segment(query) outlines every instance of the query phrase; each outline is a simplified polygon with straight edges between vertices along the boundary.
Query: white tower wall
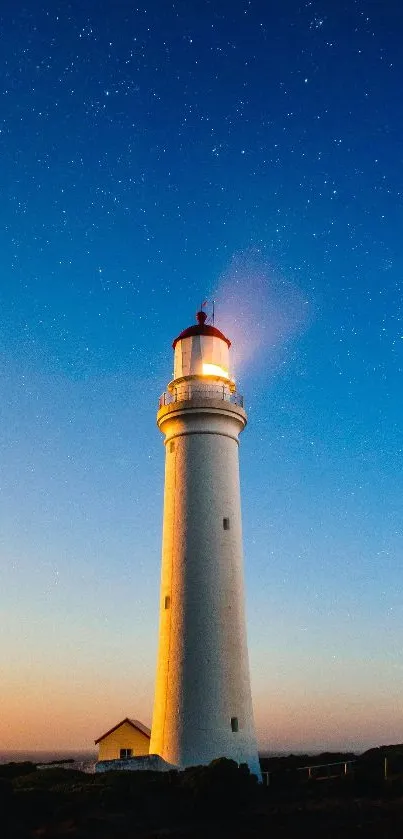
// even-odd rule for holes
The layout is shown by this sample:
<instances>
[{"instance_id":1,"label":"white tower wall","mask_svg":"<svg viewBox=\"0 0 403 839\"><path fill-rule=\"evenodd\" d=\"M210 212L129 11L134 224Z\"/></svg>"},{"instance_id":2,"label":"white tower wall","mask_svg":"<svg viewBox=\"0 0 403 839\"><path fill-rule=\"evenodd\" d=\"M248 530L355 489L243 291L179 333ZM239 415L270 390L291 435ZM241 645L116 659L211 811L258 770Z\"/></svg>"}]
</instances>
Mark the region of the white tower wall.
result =
<instances>
[{"instance_id":1,"label":"white tower wall","mask_svg":"<svg viewBox=\"0 0 403 839\"><path fill-rule=\"evenodd\" d=\"M166 457L158 667L150 751L179 767L202 764L223 756L248 764L251 771L261 777L254 729L245 623L238 438L246 423L246 414L231 395L228 385L215 376L203 376L190 367L190 375L170 383L170 397L163 400L157 416L158 425L165 437Z\"/></svg>"}]
</instances>

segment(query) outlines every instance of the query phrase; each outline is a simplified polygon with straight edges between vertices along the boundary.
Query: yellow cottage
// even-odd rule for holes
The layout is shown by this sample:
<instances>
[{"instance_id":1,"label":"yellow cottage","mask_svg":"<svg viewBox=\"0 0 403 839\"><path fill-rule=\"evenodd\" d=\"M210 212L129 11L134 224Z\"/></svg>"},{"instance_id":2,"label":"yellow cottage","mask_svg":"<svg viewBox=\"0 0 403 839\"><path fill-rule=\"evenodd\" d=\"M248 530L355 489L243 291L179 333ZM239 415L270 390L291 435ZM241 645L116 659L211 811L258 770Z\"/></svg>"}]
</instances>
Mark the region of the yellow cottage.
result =
<instances>
[{"instance_id":1,"label":"yellow cottage","mask_svg":"<svg viewBox=\"0 0 403 839\"><path fill-rule=\"evenodd\" d=\"M125 718L120 722L96 740L95 745L99 744L99 750L98 761L115 760L120 760L149 754L149 750L151 731L139 721L133 719Z\"/></svg>"}]
</instances>

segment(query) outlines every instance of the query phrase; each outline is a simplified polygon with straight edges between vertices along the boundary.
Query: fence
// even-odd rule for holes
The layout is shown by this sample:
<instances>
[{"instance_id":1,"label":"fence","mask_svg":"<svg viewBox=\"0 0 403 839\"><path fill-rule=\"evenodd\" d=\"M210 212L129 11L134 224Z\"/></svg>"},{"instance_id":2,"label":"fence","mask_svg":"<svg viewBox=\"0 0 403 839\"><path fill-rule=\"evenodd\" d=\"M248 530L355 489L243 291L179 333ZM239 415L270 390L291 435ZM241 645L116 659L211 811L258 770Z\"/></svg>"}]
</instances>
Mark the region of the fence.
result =
<instances>
[{"instance_id":1,"label":"fence","mask_svg":"<svg viewBox=\"0 0 403 839\"><path fill-rule=\"evenodd\" d=\"M322 780L340 777L340 776L349 774L352 770L352 766L357 761L353 759L351 760L343 761L339 761L331 763L319 764L315 764L301 767L297 767L293 770L280 770L280 772L294 771L300 773L306 772L306 779L318 780ZM275 770L271 771L262 771L263 782L266 786L270 786L270 779L272 775L276 775L278 771ZM340 768L337 771L336 767Z\"/></svg>"}]
</instances>

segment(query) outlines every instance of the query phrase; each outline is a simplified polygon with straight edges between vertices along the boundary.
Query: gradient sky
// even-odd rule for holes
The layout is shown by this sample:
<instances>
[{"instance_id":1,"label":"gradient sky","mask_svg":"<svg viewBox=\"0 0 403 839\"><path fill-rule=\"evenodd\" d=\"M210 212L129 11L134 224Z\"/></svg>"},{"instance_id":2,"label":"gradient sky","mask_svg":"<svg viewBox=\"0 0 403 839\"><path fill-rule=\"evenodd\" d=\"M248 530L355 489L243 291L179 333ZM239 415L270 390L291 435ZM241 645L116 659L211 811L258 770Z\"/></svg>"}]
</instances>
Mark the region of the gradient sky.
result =
<instances>
[{"instance_id":1,"label":"gradient sky","mask_svg":"<svg viewBox=\"0 0 403 839\"><path fill-rule=\"evenodd\" d=\"M250 418L241 442L244 532L249 641L256 722L260 747L274 749L356 747L402 740L403 651L402 556L402 275L403 119L401 110L403 10L400 0L174 0L153 0L136 9L130 0L80 0L42 3L2 4L0 100L1 391L0 414L1 686L0 749L83 748L127 714L151 722L157 637L164 450L155 422L157 399L172 374L171 339L193 321L200 299L216 297L216 324L233 338L235 370Z\"/></svg>"}]
</instances>

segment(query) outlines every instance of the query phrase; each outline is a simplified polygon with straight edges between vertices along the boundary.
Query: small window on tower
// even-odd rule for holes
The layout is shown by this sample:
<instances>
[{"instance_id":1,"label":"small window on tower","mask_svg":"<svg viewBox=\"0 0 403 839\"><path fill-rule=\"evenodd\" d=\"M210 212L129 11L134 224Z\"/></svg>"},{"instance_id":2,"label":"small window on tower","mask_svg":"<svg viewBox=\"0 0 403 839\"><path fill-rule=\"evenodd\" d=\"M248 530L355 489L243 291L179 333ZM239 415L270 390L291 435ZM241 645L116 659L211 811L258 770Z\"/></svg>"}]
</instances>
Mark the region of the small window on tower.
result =
<instances>
[{"instance_id":1,"label":"small window on tower","mask_svg":"<svg viewBox=\"0 0 403 839\"><path fill-rule=\"evenodd\" d=\"M237 732L239 731L239 727L238 718L236 717L231 717L231 728L232 732Z\"/></svg>"},{"instance_id":2,"label":"small window on tower","mask_svg":"<svg viewBox=\"0 0 403 839\"><path fill-rule=\"evenodd\" d=\"M170 604L171 600L170 596L165 596L164 605L165 605L165 609L169 609L170 608Z\"/></svg>"},{"instance_id":3,"label":"small window on tower","mask_svg":"<svg viewBox=\"0 0 403 839\"><path fill-rule=\"evenodd\" d=\"M230 520L228 517L224 517L223 520L223 529L225 530L229 530L230 528Z\"/></svg>"},{"instance_id":4,"label":"small window on tower","mask_svg":"<svg viewBox=\"0 0 403 839\"><path fill-rule=\"evenodd\" d=\"M174 441L170 441L169 448L170 453L172 453L173 452L175 448L175 444Z\"/></svg>"}]
</instances>

